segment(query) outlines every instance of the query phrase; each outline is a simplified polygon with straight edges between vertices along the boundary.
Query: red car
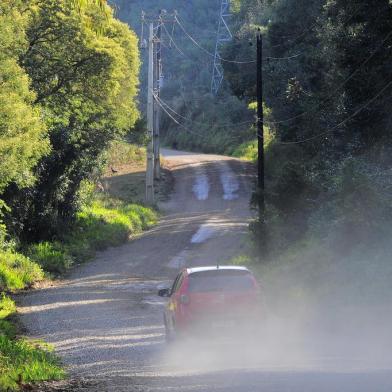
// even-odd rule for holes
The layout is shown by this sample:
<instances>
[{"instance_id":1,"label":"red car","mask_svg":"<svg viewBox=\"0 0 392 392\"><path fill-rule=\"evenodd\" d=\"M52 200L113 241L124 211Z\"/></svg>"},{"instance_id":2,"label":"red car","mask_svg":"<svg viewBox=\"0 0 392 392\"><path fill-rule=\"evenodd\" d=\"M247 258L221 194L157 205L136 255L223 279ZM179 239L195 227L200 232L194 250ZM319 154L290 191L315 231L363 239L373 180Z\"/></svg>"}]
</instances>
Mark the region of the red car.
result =
<instances>
[{"instance_id":1,"label":"red car","mask_svg":"<svg viewBox=\"0 0 392 392\"><path fill-rule=\"evenodd\" d=\"M230 266L210 266L208 267L186 268L179 273L170 289L160 289L158 295L170 298L164 312L164 321L167 341L173 340L177 335L199 333L209 333L216 332L221 333L230 329L238 330L241 325L250 325L260 313L260 287L252 273L246 267Z\"/></svg>"}]
</instances>

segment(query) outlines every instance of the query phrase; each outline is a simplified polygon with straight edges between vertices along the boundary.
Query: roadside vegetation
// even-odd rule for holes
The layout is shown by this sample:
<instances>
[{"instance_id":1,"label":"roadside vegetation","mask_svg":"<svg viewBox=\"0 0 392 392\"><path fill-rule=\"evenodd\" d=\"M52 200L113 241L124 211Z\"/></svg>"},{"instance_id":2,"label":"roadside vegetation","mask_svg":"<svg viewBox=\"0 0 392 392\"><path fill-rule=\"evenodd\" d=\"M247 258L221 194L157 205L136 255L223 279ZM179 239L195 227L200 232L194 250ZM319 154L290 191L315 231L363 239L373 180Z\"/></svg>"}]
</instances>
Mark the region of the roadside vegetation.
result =
<instances>
[{"instance_id":1,"label":"roadside vegetation","mask_svg":"<svg viewBox=\"0 0 392 392\"><path fill-rule=\"evenodd\" d=\"M138 77L140 64L136 35L127 26L116 19L113 10L103 1L89 1L57 0L41 1L3 0L0 5L0 79L2 84L0 98L0 391L13 391L41 381L62 379L66 376L51 347L42 342L31 341L21 336L15 321L16 306L12 299L12 293L32 287L39 281L60 276L73 266L91 259L97 250L119 244L155 223L158 215L154 210L140 205L139 189L135 192L112 193L110 179L124 166L138 165L143 170L144 149L124 140L141 144L145 143L144 126L137 109Z\"/></svg>"},{"instance_id":2,"label":"roadside vegetation","mask_svg":"<svg viewBox=\"0 0 392 392\"><path fill-rule=\"evenodd\" d=\"M127 184L129 192L121 192L121 200L108 183L106 189L99 190L96 183L87 180L82 185L79 194L81 206L72 225L64 234L51 241L45 241L29 244L14 244L3 239L3 247L0 251L0 290L2 294L0 305L0 372L0 390L18 390L21 386L46 380L57 380L65 377L65 373L51 347L43 342L30 341L17 335L17 328L13 323L16 310L15 302L4 292L10 293L30 287L40 281L61 276L74 265L85 262L93 258L96 251L122 244L132 235L139 233L155 224L157 220L157 212L134 202L134 198L139 199L141 190L136 182L132 191L132 182ZM137 172L144 164L145 150L129 143L116 141L112 144L106 155L105 161L106 175L104 170L101 181L115 177L111 170L116 165L116 170L123 167L128 175L132 175L131 165Z\"/></svg>"},{"instance_id":3,"label":"roadside vegetation","mask_svg":"<svg viewBox=\"0 0 392 392\"><path fill-rule=\"evenodd\" d=\"M22 338L17 338L17 332L14 324L7 320L16 312L16 307L13 300L3 294L0 301L0 390L5 391L11 391L18 390L22 387L29 384L47 380L59 380L65 378L65 373L60 364L58 359L53 353L52 347L42 342L36 341L32 341Z\"/></svg>"},{"instance_id":4,"label":"roadside vegetation","mask_svg":"<svg viewBox=\"0 0 392 392\"><path fill-rule=\"evenodd\" d=\"M225 47L222 57L233 61L223 62L225 80L217 97L210 93L211 52L215 46L218 3L205 0L195 2L171 1L117 0L118 16L141 33L140 10L156 13L159 8L176 8L187 31L198 40L198 46L177 26L171 33L181 50L173 46L165 66L169 69L162 92L162 101L176 122L162 115L163 136L167 144L177 148L228 154L253 161L257 158L255 119L255 34L260 29L264 39L265 152L266 156L266 215L251 224L254 246L248 255L236 258L235 263L255 263L269 282L278 282L274 277L290 272L290 282L280 278L283 298L288 291L293 298L333 295L336 301L362 295L365 285L367 302L391 290L391 232L392 220L391 189L391 90L392 6L389 0L370 1L310 0L233 1L231 25L234 37ZM138 110L139 72L141 65L136 34L119 20L104 0L1 0L0 5L0 316L0 389L16 390L26 383L65 377L50 347L21 338L12 323L15 306L10 296L13 292L31 287L40 280L59 276L74 265L90 259L97 250L118 244L155 223L157 213L141 204L143 188L145 124ZM338 293L348 286L352 289L347 297ZM141 77L142 89L147 82Z\"/></svg>"}]
</instances>

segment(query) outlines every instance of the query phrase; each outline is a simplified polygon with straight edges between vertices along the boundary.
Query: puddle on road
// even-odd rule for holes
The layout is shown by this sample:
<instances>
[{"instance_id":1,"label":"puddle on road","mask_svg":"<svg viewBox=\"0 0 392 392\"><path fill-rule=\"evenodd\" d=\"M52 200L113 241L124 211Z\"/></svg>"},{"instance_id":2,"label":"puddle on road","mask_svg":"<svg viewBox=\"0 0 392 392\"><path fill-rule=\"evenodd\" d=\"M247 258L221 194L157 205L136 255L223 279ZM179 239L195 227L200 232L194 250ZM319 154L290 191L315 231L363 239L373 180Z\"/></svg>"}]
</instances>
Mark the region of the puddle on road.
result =
<instances>
[{"instance_id":1,"label":"puddle on road","mask_svg":"<svg viewBox=\"0 0 392 392\"><path fill-rule=\"evenodd\" d=\"M208 176L205 174L203 169L199 167L195 167L196 174L196 178L192 190L198 200L203 201L208 199L210 187L208 179Z\"/></svg>"},{"instance_id":2,"label":"puddle on road","mask_svg":"<svg viewBox=\"0 0 392 392\"><path fill-rule=\"evenodd\" d=\"M238 192L240 187L236 174L227 166L229 165L225 165L225 166L221 168L221 173L220 178L223 189L224 194L223 195L223 199L228 201L238 199L239 197Z\"/></svg>"}]
</instances>

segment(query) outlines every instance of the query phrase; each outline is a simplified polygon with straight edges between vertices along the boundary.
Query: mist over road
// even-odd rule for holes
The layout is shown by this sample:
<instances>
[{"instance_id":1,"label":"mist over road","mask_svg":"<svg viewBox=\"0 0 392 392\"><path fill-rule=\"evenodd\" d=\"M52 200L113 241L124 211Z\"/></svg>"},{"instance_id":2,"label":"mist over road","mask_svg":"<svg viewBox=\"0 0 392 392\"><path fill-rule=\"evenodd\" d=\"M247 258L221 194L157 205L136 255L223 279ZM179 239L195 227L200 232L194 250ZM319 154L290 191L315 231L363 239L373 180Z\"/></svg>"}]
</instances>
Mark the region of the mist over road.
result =
<instances>
[{"instance_id":1,"label":"mist over road","mask_svg":"<svg viewBox=\"0 0 392 392\"><path fill-rule=\"evenodd\" d=\"M168 348L164 340L162 313L164 301L156 295L158 287L172 281L180 267L220 263L239 253L247 240L248 223L252 215L249 207L252 185L252 176L247 164L227 157L163 150L164 159L173 172L176 186L169 200L161 205L164 215L159 225L148 232L122 246L101 252L94 261L74 269L67 279L53 287L34 291L19 297L19 311L22 321L32 336L52 343L68 368L72 380L82 378L87 381L80 391L156 391L295 392L379 392L392 390L392 375L389 369L371 369L347 355L343 358L315 358L311 361L283 360L285 348L281 347L281 355L273 360L262 352L262 344L255 350L246 351L243 347Z\"/></svg>"}]
</instances>

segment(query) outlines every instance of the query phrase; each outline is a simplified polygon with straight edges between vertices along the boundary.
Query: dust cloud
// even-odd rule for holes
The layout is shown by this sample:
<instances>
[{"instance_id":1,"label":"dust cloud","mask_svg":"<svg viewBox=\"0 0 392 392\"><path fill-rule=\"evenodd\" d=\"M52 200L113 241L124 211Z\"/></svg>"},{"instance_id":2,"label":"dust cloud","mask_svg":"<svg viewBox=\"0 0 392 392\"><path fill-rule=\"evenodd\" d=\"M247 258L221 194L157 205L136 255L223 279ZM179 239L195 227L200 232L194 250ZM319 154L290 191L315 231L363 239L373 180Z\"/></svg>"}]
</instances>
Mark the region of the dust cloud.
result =
<instances>
[{"instance_id":1,"label":"dust cloud","mask_svg":"<svg viewBox=\"0 0 392 392\"><path fill-rule=\"evenodd\" d=\"M377 270L370 279L369 273L355 265L344 272L334 262L327 265L310 268L306 260L292 265L270 265L257 271L263 286L264 303L261 318L254 322L243 319L243 325L229 331L223 327L212 336L207 330L200 330L166 345L161 361L166 367L181 373L197 373L216 372L233 369L261 369L267 371L361 372L366 371L383 371L392 369L392 297L390 288L389 261L384 259L381 264L371 266Z\"/></svg>"}]
</instances>

